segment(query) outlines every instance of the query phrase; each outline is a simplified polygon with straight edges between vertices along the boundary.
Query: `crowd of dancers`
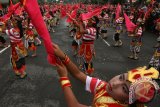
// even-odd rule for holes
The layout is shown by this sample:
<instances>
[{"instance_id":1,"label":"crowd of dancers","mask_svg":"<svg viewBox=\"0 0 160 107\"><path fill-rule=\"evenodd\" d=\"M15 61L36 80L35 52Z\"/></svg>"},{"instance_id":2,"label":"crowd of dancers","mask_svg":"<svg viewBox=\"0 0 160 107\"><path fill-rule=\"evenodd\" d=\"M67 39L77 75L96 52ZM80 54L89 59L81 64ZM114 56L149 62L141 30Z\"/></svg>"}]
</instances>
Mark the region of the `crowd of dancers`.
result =
<instances>
[{"instance_id":1,"label":"crowd of dancers","mask_svg":"<svg viewBox=\"0 0 160 107\"><path fill-rule=\"evenodd\" d=\"M153 0L147 5L145 7L139 6L138 9L132 6L127 10L125 9L125 5L121 4L114 5L110 4L99 5L85 4L81 3L75 4L42 4L38 6L36 1L25 0L21 0L21 3L13 4L11 0L6 12L6 8L1 10L0 25L0 30L1 34L0 39L0 43L1 47L6 47L9 45L11 46L11 55L10 59L13 70L17 76L22 79L27 76L26 69L25 59L31 54L32 58L38 55L37 51L37 46L44 44L41 40L42 39L46 48L48 49L47 51L52 57L55 56L56 61L57 71L60 77L60 82L64 92L67 103L69 107L86 107L88 106L79 103L75 97L73 93L71 88L71 84L68 77L68 72L72 74L76 78L80 80L86 84L86 90L94 94L94 98L91 105L94 107L124 107L129 106L140 107L144 107L144 103L151 101L154 97L154 95L160 93L160 89L157 81L159 81L160 61L160 42L158 37L157 41L157 45L155 47L155 51L151 60L148 66L136 68L128 72L114 77L108 82L103 81L96 78L91 77L95 69L93 65L94 57L96 57L96 51L94 47L95 40L99 37L103 37L102 38L107 40L109 29L110 28L116 29L115 30L113 38L114 42L113 47L120 47L125 45L122 41L120 37L122 32L126 32L131 39L130 44L130 55L128 55L128 58L138 60L142 44L143 33L145 29L147 21L152 13L152 12L156 11L160 11L160 4ZM49 46L50 38L45 35L40 30L47 29L51 33L57 32L53 28L58 27L60 19L66 17L67 17L68 26L70 30L69 31L73 39L72 45L73 49L73 55L77 57L79 65L75 65L65 53L61 50L59 46L53 43L52 45L54 49L54 55L49 51ZM40 27L35 24L39 21L34 20L33 16L32 11L29 10L31 4L35 4L40 12L42 18L45 25L44 29L37 29ZM154 20L156 32L160 32L160 19L159 17ZM10 44L6 44L6 41L3 36L9 36ZM55 61L49 56L49 61L53 63ZM39 39L39 36L42 37L46 36L46 38ZM19 6L22 4L24 6ZM59 61L57 61L58 57Z\"/></svg>"}]
</instances>

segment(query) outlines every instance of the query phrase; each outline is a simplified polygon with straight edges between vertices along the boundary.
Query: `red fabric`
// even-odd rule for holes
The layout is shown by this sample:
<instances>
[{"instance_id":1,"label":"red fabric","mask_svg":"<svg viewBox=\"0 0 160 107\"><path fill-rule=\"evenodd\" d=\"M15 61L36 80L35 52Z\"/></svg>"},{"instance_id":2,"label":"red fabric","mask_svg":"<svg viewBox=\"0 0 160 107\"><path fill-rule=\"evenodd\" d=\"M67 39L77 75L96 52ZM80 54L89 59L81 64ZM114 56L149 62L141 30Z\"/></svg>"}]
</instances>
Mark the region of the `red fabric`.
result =
<instances>
[{"instance_id":1,"label":"red fabric","mask_svg":"<svg viewBox=\"0 0 160 107\"><path fill-rule=\"evenodd\" d=\"M94 78L92 78L90 84L90 89L92 93L94 93L94 89L95 90L98 79Z\"/></svg>"},{"instance_id":2,"label":"red fabric","mask_svg":"<svg viewBox=\"0 0 160 107\"><path fill-rule=\"evenodd\" d=\"M75 20L77 13L77 9L76 9L72 11L70 15L68 15L67 23L68 22L69 23L73 21L74 18Z\"/></svg>"},{"instance_id":3,"label":"red fabric","mask_svg":"<svg viewBox=\"0 0 160 107\"><path fill-rule=\"evenodd\" d=\"M66 16L66 12L65 8L62 8L61 11L61 18L65 17Z\"/></svg>"},{"instance_id":4,"label":"red fabric","mask_svg":"<svg viewBox=\"0 0 160 107\"><path fill-rule=\"evenodd\" d=\"M23 7L19 7L14 13L17 15L21 15L23 10Z\"/></svg>"},{"instance_id":5,"label":"red fabric","mask_svg":"<svg viewBox=\"0 0 160 107\"><path fill-rule=\"evenodd\" d=\"M11 3L10 6L8 8L8 12L12 12L16 10L20 5L20 2L16 3L18 4L13 5L12 2L12 1L9 2Z\"/></svg>"},{"instance_id":6,"label":"red fabric","mask_svg":"<svg viewBox=\"0 0 160 107\"><path fill-rule=\"evenodd\" d=\"M136 26L129 18L125 13L124 13L125 20L127 31L132 32L135 30Z\"/></svg>"},{"instance_id":7,"label":"red fabric","mask_svg":"<svg viewBox=\"0 0 160 107\"><path fill-rule=\"evenodd\" d=\"M86 13L82 13L81 16L82 20L86 20L92 18L94 16L96 16L100 14L101 12L101 8L98 8L94 10L94 11Z\"/></svg>"},{"instance_id":8,"label":"red fabric","mask_svg":"<svg viewBox=\"0 0 160 107\"><path fill-rule=\"evenodd\" d=\"M121 6L122 5L118 4L116 10L116 18L117 20L120 16L119 17L121 10Z\"/></svg>"},{"instance_id":9,"label":"red fabric","mask_svg":"<svg viewBox=\"0 0 160 107\"><path fill-rule=\"evenodd\" d=\"M90 12L92 11L92 7L90 6L91 5L87 6L87 11Z\"/></svg>"},{"instance_id":10,"label":"red fabric","mask_svg":"<svg viewBox=\"0 0 160 107\"><path fill-rule=\"evenodd\" d=\"M9 8L8 9L8 13L1 17L0 16L0 20L1 18L4 22L8 20L14 12L14 10L15 12L20 5L20 2L14 5L13 5L11 1L11 4Z\"/></svg>"},{"instance_id":11,"label":"red fabric","mask_svg":"<svg viewBox=\"0 0 160 107\"><path fill-rule=\"evenodd\" d=\"M26 3L24 4L24 8L28 14L32 22L32 23L36 29L39 35L40 35L44 42L44 45L48 54L48 60L50 64L54 65L59 62L56 61L58 61L56 57L54 55L54 49L52 45L52 43L49 32L48 31L43 19L38 5L37 0L26 0ZM23 3L23 0L20 1Z\"/></svg>"},{"instance_id":12,"label":"red fabric","mask_svg":"<svg viewBox=\"0 0 160 107\"><path fill-rule=\"evenodd\" d=\"M11 18L12 13L9 13L5 14L5 15L1 17L4 22L8 20L9 20L10 16Z\"/></svg>"}]
</instances>

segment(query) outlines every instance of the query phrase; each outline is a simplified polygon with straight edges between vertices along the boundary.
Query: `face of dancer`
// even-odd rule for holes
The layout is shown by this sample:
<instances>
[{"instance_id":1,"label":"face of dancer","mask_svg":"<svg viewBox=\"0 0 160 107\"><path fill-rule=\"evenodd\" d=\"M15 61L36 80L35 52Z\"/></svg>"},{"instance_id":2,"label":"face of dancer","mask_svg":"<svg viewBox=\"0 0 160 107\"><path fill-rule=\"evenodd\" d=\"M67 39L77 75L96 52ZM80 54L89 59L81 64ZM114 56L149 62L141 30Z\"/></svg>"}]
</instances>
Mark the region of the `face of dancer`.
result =
<instances>
[{"instance_id":1,"label":"face of dancer","mask_svg":"<svg viewBox=\"0 0 160 107\"><path fill-rule=\"evenodd\" d=\"M107 91L111 97L118 101L121 101L119 102L124 103L128 104L129 102L129 87L131 86L131 82L128 81L128 73L123 73L125 74L118 75L112 78L108 83L107 87ZM154 98L155 92L155 90L152 84L148 82L144 82L140 83L136 86L135 91L135 100L137 100L143 103L149 102L150 101ZM150 92L149 94L147 93Z\"/></svg>"},{"instance_id":2,"label":"face of dancer","mask_svg":"<svg viewBox=\"0 0 160 107\"><path fill-rule=\"evenodd\" d=\"M127 75L128 77L127 73L123 73L125 74L118 75L112 78L108 83L107 87L107 91L109 94L110 95L115 99L121 102L122 103L128 103L129 101L129 88L131 84L130 83L127 79Z\"/></svg>"}]
</instances>

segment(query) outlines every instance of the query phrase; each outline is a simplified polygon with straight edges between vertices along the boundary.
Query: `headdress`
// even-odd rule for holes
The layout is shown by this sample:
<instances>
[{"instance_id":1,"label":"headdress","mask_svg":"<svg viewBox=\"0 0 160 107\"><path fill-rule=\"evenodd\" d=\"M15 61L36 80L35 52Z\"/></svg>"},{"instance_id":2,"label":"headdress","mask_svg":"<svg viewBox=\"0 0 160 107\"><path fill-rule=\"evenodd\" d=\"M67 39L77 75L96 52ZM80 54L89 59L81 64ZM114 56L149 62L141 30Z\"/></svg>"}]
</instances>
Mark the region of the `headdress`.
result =
<instances>
[{"instance_id":1,"label":"headdress","mask_svg":"<svg viewBox=\"0 0 160 107\"><path fill-rule=\"evenodd\" d=\"M146 69L146 66L142 67L140 67L129 71L128 74L128 79L131 83L131 85L129 91L129 104L131 104L135 102L136 100L140 102L145 103L151 101L159 90L160 90L159 85L152 79L158 79L159 77L159 72L154 68Z\"/></svg>"}]
</instances>

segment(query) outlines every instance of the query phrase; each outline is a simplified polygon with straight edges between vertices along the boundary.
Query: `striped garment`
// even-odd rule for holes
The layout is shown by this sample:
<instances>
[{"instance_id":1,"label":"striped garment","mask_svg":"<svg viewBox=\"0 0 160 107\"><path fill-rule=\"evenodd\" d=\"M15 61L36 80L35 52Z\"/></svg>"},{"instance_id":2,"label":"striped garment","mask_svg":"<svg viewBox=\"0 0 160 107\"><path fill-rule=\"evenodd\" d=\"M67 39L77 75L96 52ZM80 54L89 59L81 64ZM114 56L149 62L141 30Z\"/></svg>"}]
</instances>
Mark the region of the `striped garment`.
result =
<instances>
[{"instance_id":1,"label":"striped garment","mask_svg":"<svg viewBox=\"0 0 160 107\"><path fill-rule=\"evenodd\" d=\"M85 29L87 30L87 34L84 34L82 38L84 39L82 40L95 40L96 36L96 29L92 27L90 28Z\"/></svg>"},{"instance_id":2,"label":"striped garment","mask_svg":"<svg viewBox=\"0 0 160 107\"><path fill-rule=\"evenodd\" d=\"M122 24L124 19L121 17L119 17L116 21L117 24Z\"/></svg>"},{"instance_id":3,"label":"striped garment","mask_svg":"<svg viewBox=\"0 0 160 107\"><path fill-rule=\"evenodd\" d=\"M16 42L20 42L21 40L19 31L13 28L10 29L5 31L8 36L9 36L10 40L12 43Z\"/></svg>"},{"instance_id":4,"label":"striped garment","mask_svg":"<svg viewBox=\"0 0 160 107\"><path fill-rule=\"evenodd\" d=\"M142 27L139 27L136 34L139 36L141 36L143 32Z\"/></svg>"},{"instance_id":5,"label":"striped garment","mask_svg":"<svg viewBox=\"0 0 160 107\"><path fill-rule=\"evenodd\" d=\"M158 70L160 70L160 47L155 50L157 51L155 51L153 56L149 63L151 66Z\"/></svg>"},{"instance_id":6,"label":"striped garment","mask_svg":"<svg viewBox=\"0 0 160 107\"><path fill-rule=\"evenodd\" d=\"M104 19L109 20L109 15L107 14L105 14Z\"/></svg>"},{"instance_id":7,"label":"striped garment","mask_svg":"<svg viewBox=\"0 0 160 107\"><path fill-rule=\"evenodd\" d=\"M132 16L131 14L129 17L130 20L133 20L134 18L133 14Z\"/></svg>"},{"instance_id":8,"label":"striped garment","mask_svg":"<svg viewBox=\"0 0 160 107\"><path fill-rule=\"evenodd\" d=\"M132 52L139 53L141 49L141 45L130 45L130 51Z\"/></svg>"},{"instance_id":9,"label":"striped garment","mask_svg":"<svg viewBox=\"0 0 160 107\"><path fill-rule=\"evenodd\" d=\"M150 61L149 64L153 67L158 70L160 69L160 58L158 57L153 56Z\"/></svg>"},{"instance_id":10,"label":"striped garment","mask_svg":"<svg viewBox=\"0 0 160 107\"><path fill-rule=\"evenodd\" d=\"M127 105L124 105L119 103L111 97L108 93L106 89L108 84L108 83L105 82L96 78L94 78L87 76L86 81L86 91L90 92L92 93L94 97L92 105L94 107L127 107Z\"/></svg>"},{"instance_id":11,"label":"striped garment","mask_svg":"<svg viewBox=\"0 0 160 107\"><path fill-rule=\"evenodd\" d=\"M96 89L99 83L102 82L101 80L87 76L86 81L86 83L85 90L89 92L94 93L96 92Z\"/></svg>"}]
</instances>

